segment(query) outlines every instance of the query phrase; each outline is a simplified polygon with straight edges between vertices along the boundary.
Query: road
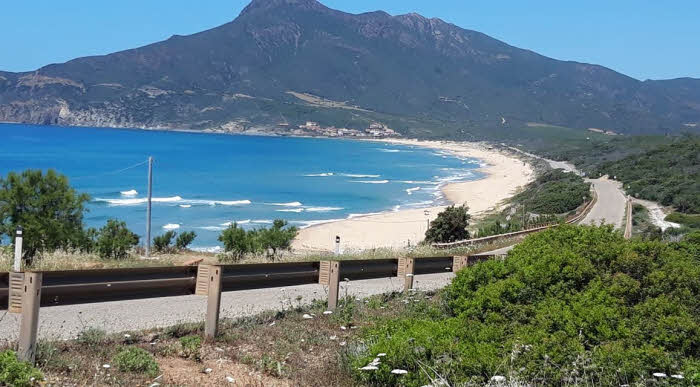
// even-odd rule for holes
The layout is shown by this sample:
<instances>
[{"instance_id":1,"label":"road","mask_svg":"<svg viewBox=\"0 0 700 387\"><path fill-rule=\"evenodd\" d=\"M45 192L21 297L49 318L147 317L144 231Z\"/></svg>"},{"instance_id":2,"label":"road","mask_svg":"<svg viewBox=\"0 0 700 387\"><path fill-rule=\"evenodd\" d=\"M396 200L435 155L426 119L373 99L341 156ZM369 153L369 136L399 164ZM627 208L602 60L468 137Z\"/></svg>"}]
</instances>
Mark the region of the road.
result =
<instances>
[{"instance_id":1,"label":"road","mask_svg":"<svg viewBox=\"0 0 700 387\"><path fill-rule=\"evenodd\" d=\"M185 296L50 307L41 307L39 317L39 337L45 339L73 339L82 331L88 328L97 328L113 333L162 328L185 322L203 322L206 309L206 298L201 296ZM221 318L232 318L255 315L265 311L289 309L301 305L310 305L314 299L326 299L327 293L321 284L239 291L222 293L221 304ZM343 298L346 294L361 298L396 291L402 291L403 283L396 278L384 278L341 283L339 295ZM449 273L440 274L416 275L413 283L416 289L427 291L440 289L450 283L455 274ZM0 341L6 340L13 341L18 339L20 321L19 316L0 311Z\"/></svg>"},{"instance_id":2,"label":"road","mask_svg":"<svg viewBox=\"0 0 700 387\"><path fill-rule=\"evenodd\" d=\"M626 197L621 189L621 183L604 178L598 179L587 179L588 182L592 183L597 196L597 201L588 214L580 224L596 225L601 223L612 224L618 229L623 227L625 214L626 202Z\"/></svg>"}]
</instances>

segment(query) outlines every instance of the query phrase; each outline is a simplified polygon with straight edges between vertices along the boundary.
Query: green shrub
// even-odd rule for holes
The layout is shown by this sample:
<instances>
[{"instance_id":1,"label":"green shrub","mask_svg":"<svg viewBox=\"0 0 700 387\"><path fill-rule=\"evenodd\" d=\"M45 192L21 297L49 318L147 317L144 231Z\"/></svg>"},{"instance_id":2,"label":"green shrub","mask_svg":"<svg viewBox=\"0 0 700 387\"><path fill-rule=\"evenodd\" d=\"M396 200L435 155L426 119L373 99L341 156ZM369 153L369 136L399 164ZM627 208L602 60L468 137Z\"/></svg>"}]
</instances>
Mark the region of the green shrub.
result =
<instances>
[{"instance_id":1,"label":"green shrub","mask_svg":"<svg viewBox=\"0 0 700 387\"><path fill-rule=\"evenodd\" d=\"M350 351L349 362L357 379L365 384L419 386L430 384L432 379L442 377L452 385L487 383L493 375L506 375L513 384L562 385L588 384L596 385L645 384L653 373L696 375L700 361L700 257L697 243L693 240L677 243L637 240L627 241L609 226L600 227L563 225L528 237L513 249L506 260L483 262L461 270L443 294L448 309L443 314L419 315L380 322L364 331L362 341ZM379 353L387 353L376 371L360 371ZM399 377L389 372L396 368L408 370L408 374Z\"/></svg>"},{"instance_id":2,"label":"green shrub","mask_svg":"<svg viewBox=\"0 0 700 387\"><path fill-rule=\"evenodd\" d=\"M677 223L688 227L692 229L700 229L700 214L684 214L677 212L673 212L665 217L666 221Z\"/></svg>"},{"instance_id":3,"label":"green shrub","mask_svg":"<svg viewBox=\"0 0 700 387\"><path fill-rule=\"evenodd\" d=\"M440 243L453 242L468 239L469 235L467 228L469 225L470 216L468 213L468 207L464 205L457 207L453 206L448 207L442 212L440 212L435 220L431 222L430 228L426 232L425 237L425 241L429 243Z\"/></svg>"},{"instance_id":4,"label":"green shrub","mask_svg":"<svg viewBox=\"0 0 700 387\"><path fill-rule=\"evenodd\" d=\"M199 336L192 335L188 336L180 337L179 342L182 348L183 355L188 358L192 357L199 358L200 350L202 346L202 338Z\"/></svg>"},{"instance_id":5,"label":"green shrub","mask_svg":"<svg viewBox=\"0 0 700 387\"><path fill-rule=\"evenodd\" d=\"M531 183L526 186L524 191L513 197L512 201L523 206L527 212L531 212L541 214L562 214L574 210L590 198L590 184L585 182L583 178L573 173L564 172L563 170L558 169L549 171L539 176Z\"/></svg>"},{"instance_id":6,"label":"green shrub","mask_svg":"<svg viewBox=\"0 0 700 387\"><path fill-rule=\"evenodd\" d=\"M7 350L0 353L0 385L14 386L17 387L31 386L36 384L43 379L43 375L39 370L35 368L29 363L19 361L14 351Z\"/></svg>"},{"instance_id":7,"label":"green shrub","mask_svg":"<svg viewBox=\"0 0 700 387\"><path fill-rule=\"evenodd\" d=\"M107 338L107 334L104 330L97 328L91 327L84 330L79 333L76 340L78 343L92 347L98 347L105 343Z\"/></svg>"},{"instance_id":8,"label":"green shrub","mask_svg":"<svg viewBox=\"0 0 700 387\"><path fill-rule=\"evenodd\" d=\"M121 351L114 357L113 362L119 371L126 372L141 373L151 377L157 376L159 372L159 367L153 356L148 352L143 349L135 347L131 347Z\"/></svg>"},{"instance_id":9,"label":"green shrub","mask_svg":"<svg viewBox=\"0 0 700 387\"><path fill-rule=\"evenodd\" d=\"M128 229L125 222L111 219L97 232L97 250L100 257L104 259L123 259L127 258L131 249L138 244L140 237Z\"/></svg>"},{"instance_id":10,"label":"green shrub","mask_svg":"<svg viewBox=\"0 0 700 387\"><path fill-rule=\"evenodd\" d=\"M20 225L24 230L23 250L25 259L29 261L38 253L60 249L68 249L79 248L84 239L83 224L84 205L89 199L89 195L77 193L69 184L66 176L57 174L54 170L48 170L45 175L41 170L27 170L19 174L10 171L6 178L0 177L0 233L13 241L16 229Z\"/></svg>"},{"instance_id":11,"label":"green shrub","mask_svg":"<svg viewBox=\"0 0 700 387\"><path fill-rule=\"evenodd\" d=\"M153 242L153 248L155 252L162 252L160 253L168 252L172 250L172 242L176 235L176 231L169 231L161 235L154 237Z\"/></svg>"},{"instance_id":12,"label":"green shrub","mask_svg":"<svg viewBox=\"0 0 700 387\"><path fill-rule=\"evenodd\" d=\"M246 230L238 226L235 222L221 233L218 240L224 244L224 250L229 255L222 258L225 260L231 259L236 260L241 258L247 254L257 254L265 252L269 258L274 258L280 250L289 250L292 242L298 232L297 227L288 227L288 222L278 219L273 222L273 226L269 228L265 228Z\"/></svg>"},{"instance_id":13,"label":"green shrub","mask_svg":"<svg viewBox=\"0 0 700 387\"><path fill-rule=\"evenodd\" d=\"M183 250L187 249L189 245L193 242L197 235L196 232L192 231L188 231L180 234L177 237L175 245L178 250Z\"/></svg>"}]
</instances>

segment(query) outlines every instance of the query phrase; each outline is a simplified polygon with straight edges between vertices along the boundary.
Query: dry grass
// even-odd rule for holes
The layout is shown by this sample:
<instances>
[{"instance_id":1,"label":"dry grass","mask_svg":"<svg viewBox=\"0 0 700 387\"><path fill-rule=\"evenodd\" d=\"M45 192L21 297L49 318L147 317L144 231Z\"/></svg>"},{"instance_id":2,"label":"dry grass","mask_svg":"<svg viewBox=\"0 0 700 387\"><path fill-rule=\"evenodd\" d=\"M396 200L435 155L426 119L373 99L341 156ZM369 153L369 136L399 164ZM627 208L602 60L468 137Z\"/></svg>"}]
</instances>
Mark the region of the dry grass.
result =
<instances>
[{"instance_id":1,"label":"dry grass","mask_svg":"<svg viewBox=\"0 0 700 387\"><path fill-rule=\"evenodd\" d=\"M220 324L220 333L216 341L204 343L195 356L184 350L179 338L190 335L202 335L203 324L181 324L165 329L107 335L95 329L87 329L76 341L40 341L36 363L45 375L49 385L120 385L124 386L149 385L156 382L163 386L247 385L254 386L352 386L356 385L345 365L345 359L361 327L371 326L381 319L422 314L431 305L439 305L440 296L413 291L407 295L398 293L374 296L364 300L344 299L334 314L324 314L326 304L319 302L283 312L269 312L250 317L233 320L223 320ZM160 368L159 376L154 378L138 373L120 371L112 361L118 351L129 347L139 347L153 355ZM226 377L233 377L235 383L227 382ZM304 318L305 314L312 315L312 319Z\"/></svg>"},{"instance_id":2,"label":"dry grass","mask_svg":"<svg viewBox=\"0 0 700 387\"><path fill-rule=\"evenodd\" d=\"M36 258L32 266L25 269L40 271L73 270L103 269L110 268L128 268L174 266L182 265L191 260L202 259L202 264L235 263L224 258L223 254L204 253L191 251L167 254L155 254L149 259L144 259L135 253L131 254L129 258L121 260L105 260L96 255L78 252L57 251L50 253L46 253ZM439 249L426 245L421 245L408 249L395 249L383 248L352 252L336 256L329 253L320 253L288 252L276 258L274 262L292 262L328 260L336 260L389 259L401 257L426 257L467 255L489 251L512 245L518 242L519 238L512 238L483 244L446 249ZM0 246L0 272L11 270L14 255L9 246ZM274 261L263 255L250 255L234 262L243 264L248 263L270 263Z\"/></svg>"}]
</instances>

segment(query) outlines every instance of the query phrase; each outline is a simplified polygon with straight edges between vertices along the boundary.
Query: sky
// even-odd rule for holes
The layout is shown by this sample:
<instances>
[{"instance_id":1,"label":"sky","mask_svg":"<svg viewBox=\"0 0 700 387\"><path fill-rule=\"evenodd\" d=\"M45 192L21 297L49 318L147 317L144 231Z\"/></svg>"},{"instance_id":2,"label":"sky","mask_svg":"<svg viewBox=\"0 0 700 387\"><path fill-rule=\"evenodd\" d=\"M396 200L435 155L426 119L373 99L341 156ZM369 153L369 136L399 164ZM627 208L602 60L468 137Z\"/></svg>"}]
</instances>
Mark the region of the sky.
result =
<instances>
[{"instance_id":1,"label":"sky","mask_svg":"<svg viewBox=\"0 0 700 387\"><path fill-rule=\"evenodd\" d=\"M686 77L700 78L700 0L678 0L670 2L654 0L597 0L579 1L557 0L482 0L323 0L324 5L347 12L355 13L382 10L394 15L415 12L427 17L437 17L466 29L477 30L512 45L558 59L600 64L641 80ZM187 35L220 25L233 20L247 4L247 0L121 0L117 1L73 0L4 0L0 17L0 71L30 71L51 63L63 62L77 57L103 54L136 47L166 39L174 34Z\"/></svg>"}]
</instances>

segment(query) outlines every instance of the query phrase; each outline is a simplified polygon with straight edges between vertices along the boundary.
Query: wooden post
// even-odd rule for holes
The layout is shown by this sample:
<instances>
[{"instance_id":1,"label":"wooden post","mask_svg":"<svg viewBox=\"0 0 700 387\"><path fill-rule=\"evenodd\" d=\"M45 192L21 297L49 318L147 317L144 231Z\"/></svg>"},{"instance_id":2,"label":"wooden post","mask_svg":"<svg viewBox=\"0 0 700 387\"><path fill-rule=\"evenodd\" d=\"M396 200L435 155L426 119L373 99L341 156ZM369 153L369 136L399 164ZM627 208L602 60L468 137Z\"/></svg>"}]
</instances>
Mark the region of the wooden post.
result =
<instances>
[{"instance_id":1,"label":"wooden post","mask_svg":"<svg viewBox=\"0 0 700 387\"><path fill-rule=\"evenodd\" d=\"M329 269L328 294L328 310L334 310L337 308L339 296L340 269L340 261L331 261Z\"/></svg>"},{"instance_id":2,"label":"wooden post","mask_svg":"<svg viewBox=\"0 0 700 387\"><path fill-rule=\"evenodd\" d=\"M34 364L36 352L36 344L41 293L42 279L42 273L35 273L27 272L24 276L24 284L22 298L22 306L20 332L18 348L18 358L23 361L29 362Z\"/></svg>"},{"instance_id":3,"label":"wooden post","mask_svg":"<svg viewBox=\"0 0 700 387\"><path fill-rule=\"evenodd\" d=\"M205 324L205 338L209 340L214 340L217 335L220 306L222 283L222 268L219 266L209 266L209 280L207 292L207 308Z\"/></svg>"},{"instance_id":4,"label":"wooden post","mask_svg":"<svg viewBox=\"0 0 700 387\"><path fill-rule=\"evenodd\" d=\"M404 291L407 291L413 288L414 280L414 258L399 258L398 265L397 275L399 279L403 278L404 282Z\"/></svg>"},{"instance_id":5,"label":"wooden post","mask_svg":"<svg viewBox=\"0 0 700 387\"><path fill-rule=\"evenodd\" d=\"M457 256L453 257L453 266L452 271L455 273L464 268L468 266L468 256Z\"/></svg>"}]
</instances>

